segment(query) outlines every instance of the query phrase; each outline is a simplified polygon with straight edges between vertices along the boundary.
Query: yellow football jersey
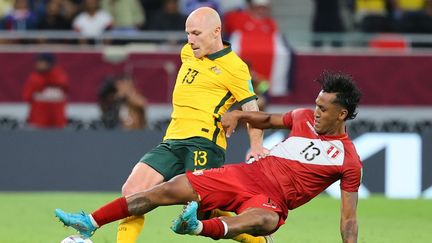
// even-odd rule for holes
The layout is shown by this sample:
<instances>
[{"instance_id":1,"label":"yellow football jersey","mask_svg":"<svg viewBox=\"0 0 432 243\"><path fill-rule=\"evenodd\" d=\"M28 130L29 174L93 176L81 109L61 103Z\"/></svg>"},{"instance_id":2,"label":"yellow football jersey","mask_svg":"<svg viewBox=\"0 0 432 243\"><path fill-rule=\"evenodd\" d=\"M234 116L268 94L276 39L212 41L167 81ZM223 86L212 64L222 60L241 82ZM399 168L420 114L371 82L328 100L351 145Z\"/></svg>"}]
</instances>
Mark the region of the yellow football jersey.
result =
<instances>
[{"instance_id":1,"label":"yellow football jersey","mask_svg":"<svg viewBox=\"0 0 432 243\"><path fill-rule=\"evenodd\" d=\"M184 139L194 137L204 137L214 142L223 149L226 149L226 137L220 122L221 117L236 101L241 104L257 98L253 90L250 73L246 64L232 51L229 43L224 42L225 48L222 50L202 58L195 58L191 47L188 43L182 48L181 55L182 65L179 71L173 93L172 101L173 105L172 119L168 127L164 139Z\"/></svg>"}]
</instances>

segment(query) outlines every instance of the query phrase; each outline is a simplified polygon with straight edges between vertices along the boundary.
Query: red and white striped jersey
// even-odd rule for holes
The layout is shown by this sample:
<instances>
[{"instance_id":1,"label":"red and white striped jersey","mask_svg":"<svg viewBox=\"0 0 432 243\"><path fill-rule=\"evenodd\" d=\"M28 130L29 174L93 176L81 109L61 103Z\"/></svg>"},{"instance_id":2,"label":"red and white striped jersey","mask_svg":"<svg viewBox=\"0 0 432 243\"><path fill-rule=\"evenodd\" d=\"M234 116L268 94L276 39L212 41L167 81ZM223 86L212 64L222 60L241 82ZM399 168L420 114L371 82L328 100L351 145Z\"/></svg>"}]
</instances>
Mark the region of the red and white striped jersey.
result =
<instances>
[{"instance_id":1,"label":"red and white striped jersey","mask_svg":"<svg viewBox=\"0 0 432 243\"><path fill-rule=\"evenodd\" d=\"M272 184L274 188L278 189L271 194L277 195L280 202L284 201L289 209L295 208L307 202L320 193L337 180L340 180L340 186L342 190L350 192L357 192L360 185L362 171L362 164L358 155L352 142L346 133L341 135L331 136L320 135L316 133L313 127L313 111L309 109L298 109L284 114L284 124L288 128L292 130L288 138L271 149L269 157L266 159L257 161L259 169L265 178L263 182Z\"/></svg>"}]
</instances>

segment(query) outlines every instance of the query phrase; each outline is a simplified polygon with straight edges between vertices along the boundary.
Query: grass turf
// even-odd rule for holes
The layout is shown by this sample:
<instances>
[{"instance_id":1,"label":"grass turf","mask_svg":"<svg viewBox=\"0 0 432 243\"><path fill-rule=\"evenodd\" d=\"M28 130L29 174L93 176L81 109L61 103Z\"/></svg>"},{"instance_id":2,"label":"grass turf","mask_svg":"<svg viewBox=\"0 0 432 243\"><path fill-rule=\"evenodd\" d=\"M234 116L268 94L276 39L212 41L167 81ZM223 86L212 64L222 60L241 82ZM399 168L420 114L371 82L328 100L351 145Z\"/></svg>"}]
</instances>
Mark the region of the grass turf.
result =
<instances>
[{"instance_id":1,"label":"grass turf","mask_svg":"<svg viewBox=\"0 0 432 243\"><path fill-rule=\"evenodd\" d=\"M20 193L0 192L0 243L54 243L59 242L67 236L76 233L70 228L64 228L60 222L54 218L54 208L61 208L67 211L75 211L82 210L89 212L101 205L117 197L116 193ZM372 243L390 242L394 243L419 242L430 242L432 235L432 202L428 200L390 200L380 196L374 196L365 200L360 200L358 209L359 231L359 242ZM341 242L339 234L339 201L325 196L320 196L309 203L289 213L288 221L273 235L278 243L300 242L326 243ZM182 211L179 205L157 209L146 216L147 222L138 242L162 243L185 242L203 243L214 241L203 237L175 235L169 228L172 220ZM111 243L115 241L117 223L112 223L98 230L92 239L94 243Z\"/></svg>"}]
</instances>

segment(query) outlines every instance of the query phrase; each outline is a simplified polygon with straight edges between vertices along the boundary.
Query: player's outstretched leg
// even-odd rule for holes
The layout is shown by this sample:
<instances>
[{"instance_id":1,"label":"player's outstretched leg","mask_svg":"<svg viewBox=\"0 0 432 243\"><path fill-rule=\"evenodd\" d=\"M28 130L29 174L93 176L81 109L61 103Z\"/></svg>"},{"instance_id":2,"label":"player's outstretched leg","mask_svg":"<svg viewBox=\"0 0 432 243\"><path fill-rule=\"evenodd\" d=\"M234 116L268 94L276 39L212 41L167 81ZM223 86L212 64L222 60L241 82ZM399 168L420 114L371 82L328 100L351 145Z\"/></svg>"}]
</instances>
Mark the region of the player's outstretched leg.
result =
<instances>
[{"instance_id":1,"label":"player's outstretched leg","mask_svg":"<svg viewBox=\"0 0 432 243\"><path fill-rule=\"evenodd\" d=\"M144 226L145 219L146 218L142 215L138 216L131 216L121 220L118 226L117 235L117 239L116 243L133 243L137 242L137 239Z\"/></svg>"},{"instance_id":2,"label":"player's outstretched leg","mask_svg":"<svg viewBox=\"0 0 432 243\"><path fill-rule=\"evenodd\" d=\"M199 235L212 238L216 240L223 238L229 239L242 233L247 233L253 235L267 235L278 228L279 220L279 215L275 212L266 209L258 208L250 208L238 215L231 217L217 217L207 220L203 220L201 221L197 219L197 214L198 204L195 202L190 202L185 208L183 212L178 219L174 221L171 229L175 232L181 234ZM273 242L272 238L269 235L263 238L264 242Z\"/></svg>"},{"instance_id":3,"label":"player's outstretched leg","mask_svg":"<svg viewBox=\"0 0 432 243\"><path fill-rule=\"evenodd\" d=\"M83 212L74 214L72 213L67 213L63 211L60 209L56 209L55 212L56 217L62 222L63 222L65 226L69 226L72 227L78 231L80 235L81 235L85 238L88 238L92 236L97 228L92 221L92 220L89 215L87 215Z\"/></svg>"},{"instance_id":4,"label":"player's outstretched leg","mask_svg":"<svg viewBox=\"0 0 432 243\"><path fill-rule=\"evenodd\" d=\"M198 203L194 201L187 203L189 204L185 206L183 211L181 215L174 221L171 227L171 229L175 232L179 234L190 234L195 235L199 233L200 233L202 226L201 222L197 219L197 215Z\"/></svg>"},{"instance_id":5,"label":"player's outstretched leg","mask_svg":"<svg viewBox=\"0 0 432 243\"><path fill-rule=\"evenodd\" d=\"M274 243L274 242L270 236L265 236L267 237L261 236L253 236L249 234L243 233L232 238L232 240L243 243ZM229 217L235 216L235 214L231 212L225 211L223 211L219 209L213 209L211 213L209 218L220 217L222 216Z\"/></svg>"}]
</instances>

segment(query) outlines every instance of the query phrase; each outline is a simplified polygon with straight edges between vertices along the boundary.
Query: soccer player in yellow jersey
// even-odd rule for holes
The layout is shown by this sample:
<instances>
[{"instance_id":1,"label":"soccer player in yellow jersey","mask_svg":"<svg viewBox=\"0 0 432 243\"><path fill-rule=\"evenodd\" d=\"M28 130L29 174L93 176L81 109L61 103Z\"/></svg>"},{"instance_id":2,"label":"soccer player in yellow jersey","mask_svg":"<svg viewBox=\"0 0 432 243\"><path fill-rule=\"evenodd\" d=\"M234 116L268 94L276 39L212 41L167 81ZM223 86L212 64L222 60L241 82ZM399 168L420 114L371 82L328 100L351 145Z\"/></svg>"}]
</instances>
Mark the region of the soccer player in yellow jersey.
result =
<instances>
[{"instance_id":1,"label":"soccer player in yellow jersey","mask_svg":"<svg viewBox=\"0 0 432 243\"><path fill-rule=\"evenodd\" d=\"M230 44L222 41L221 34L221 21L217 12L210 8L204 7L196 10L190 14L186 21L186 31L188 38L188 43L182 48L181 55L182 65L178 74L173 94L173 107L172 118L163 141L157 147L145 154L135 166L122 188L122 194L125 196L148 189L186 171L191 171L222 166L225 160L226 138L219 118L237 101L245 111L257 111L258 107L255 94L252 87L250 74L247 66L231 49ZM135 242L144 224L144 217L133 216L126 219L120 223L117 236L117 243L131 243ZM253 158L258 159L266 155L267 151L262 145L263 130L248 128L251 149L246 159ZM240 235L235 239L242 242L267 242L263 237L254 237L247 235Z\"/></svg>"}]
</instances>

